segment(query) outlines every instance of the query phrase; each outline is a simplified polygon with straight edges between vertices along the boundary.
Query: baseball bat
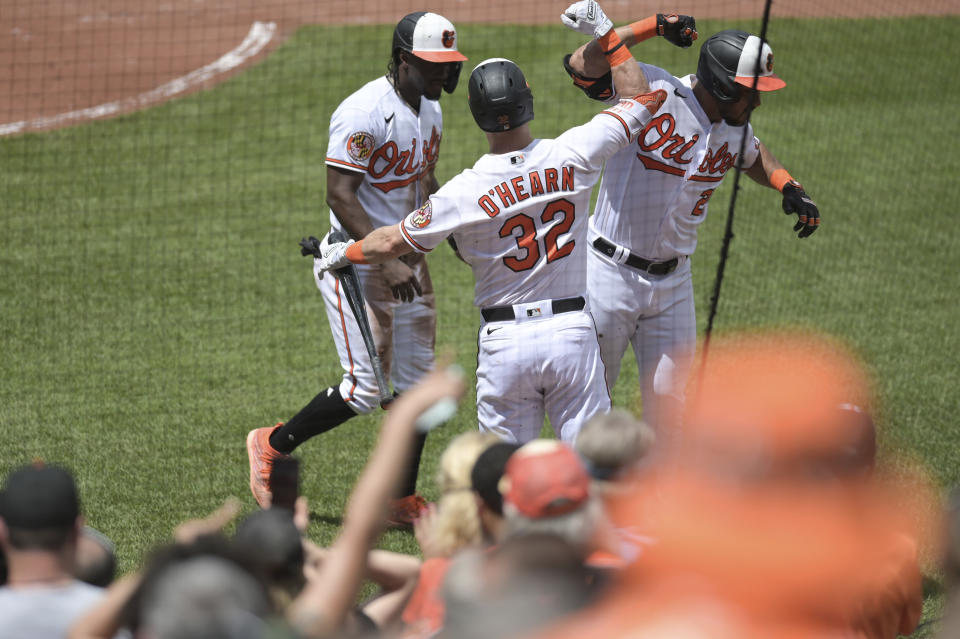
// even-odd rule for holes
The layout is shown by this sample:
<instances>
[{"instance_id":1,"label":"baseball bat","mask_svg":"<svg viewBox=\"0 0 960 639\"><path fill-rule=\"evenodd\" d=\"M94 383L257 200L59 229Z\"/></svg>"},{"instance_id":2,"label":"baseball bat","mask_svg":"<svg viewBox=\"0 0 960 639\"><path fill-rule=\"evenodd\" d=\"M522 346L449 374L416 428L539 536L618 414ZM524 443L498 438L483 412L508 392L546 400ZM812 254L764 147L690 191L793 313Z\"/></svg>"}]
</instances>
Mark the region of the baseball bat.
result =
<instances>
[{"instance_id":1,"label":"baseball bat","mask_svg":"<svg viewBox=\"0 0 960 639\"><path fill-rule=\"evenodd\" d=\"M377 351L369 321L366 311L364 299L357 270L352 263L333 271L340 282L348 303L357 321L366 348L369 356L379 391L379 401L381 408L386 409L394 398L384 373L381 359ZM333 230L329 236L329 242L343 242L349 240L344 232Z\"/></svg>"}]
</instances>

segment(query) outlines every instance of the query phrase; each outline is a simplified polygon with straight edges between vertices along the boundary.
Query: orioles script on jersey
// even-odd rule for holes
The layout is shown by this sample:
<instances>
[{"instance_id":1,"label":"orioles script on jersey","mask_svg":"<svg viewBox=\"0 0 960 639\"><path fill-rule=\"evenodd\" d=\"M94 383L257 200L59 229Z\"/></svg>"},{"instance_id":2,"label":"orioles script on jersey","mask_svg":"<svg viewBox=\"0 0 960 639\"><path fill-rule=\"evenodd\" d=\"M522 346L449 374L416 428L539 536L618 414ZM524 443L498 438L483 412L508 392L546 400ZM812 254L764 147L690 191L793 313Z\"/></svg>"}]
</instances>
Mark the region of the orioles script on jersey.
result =
<instances>
[{"instance_id":1,"label":"orioles script on jersey","mask_svg":"<svg viewBox=\"0 0 960 639\"><path fill-rule=\"evenodd\" d=\"M396 142L389 140L372 152L367 170L371 177L378 179L387 175L391 172L400 179L381 182L371 182L372 186L384 192L408 185L419 177L422 172L435 164L438 158L441 136L434 126L429 140L423 140L422 161L416 162L417 139L411 139L409 150L400 150Z\"/></svg>"},{"instance_id":2,"label":"orioles script on jersey","mask_svg":"<svg viewBox=\"0 0 960 639\"><path fill-rule=\"evenodd\" d=\"M715 151L708 148L704 158L697 170L701 173L706 173L706 175L694 175L689 179L697 181L708 181L717 182L721 181L726 172L735 165L738 154L729 152L727 142L724 142L722 146Z\"/></svg>"},{"instance_id":3,"label":"orioles script on jersey","mask_svg":"<svg viewBox=\"0 0 960 639\"><path fill-rule=\"evenodd\" d=\"M699 139L699 134L694 134L689 140L676 132L676 121L671 113L664 113L651 120L637 138L638 145L643 153L635 154L645 168L680 176L685 174L685 165L689 164L694 158L693 148ZM714 151L708 148L704 159L696 170L701 174L690 176L693 181L720 182L724 175L736 162L737 154L729 152L727 143Z\"/></svg>"},{"instance_id":4,"label":"orioles script on jersey","mask_svg":"<svg viewBox=\"0 0 960 639\"><path fill-rule=\"evenodd\" d=\"M532 171L524 175L518 175L497 185L478 199L478 205L489 217L494 217L500 213L502 209L506 209L531 197L556 192L572 192L574 188L574 167L563 166L559 169L553 168Z\"/></svg>"},{"instance_id":5,"label":"orioles script on jersey","mask_svg":"<svg viewBox=\"0 0 960 639\"><path fill-rule=\"evenodd\" d=\"M648 169L656 170L675 175L683 175L685 171L683 165L689 164L693 158L693 154L689 152L699 139L699 134L693 135L691 139L687 140L681 135L675 133L676 121L671 113L664 113L651 120L637 137L637 142L641 150L650 154L637 153L637 157L644 165ZM659 155L661 159L656 159L650 155Z\"/></svg>"}]
</instances>

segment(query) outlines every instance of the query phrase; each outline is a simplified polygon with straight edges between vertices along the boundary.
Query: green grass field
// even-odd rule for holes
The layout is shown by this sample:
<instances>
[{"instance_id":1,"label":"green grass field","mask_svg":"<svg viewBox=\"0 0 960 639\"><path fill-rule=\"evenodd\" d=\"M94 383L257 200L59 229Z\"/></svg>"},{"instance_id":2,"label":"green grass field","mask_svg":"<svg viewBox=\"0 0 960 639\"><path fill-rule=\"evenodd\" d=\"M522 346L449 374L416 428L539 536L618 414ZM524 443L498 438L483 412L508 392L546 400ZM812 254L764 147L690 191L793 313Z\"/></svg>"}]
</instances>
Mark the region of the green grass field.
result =
<instances>
[{"instance_id":1,"label":"green grass field","mask_svg":"<svg viewBox=\"0 0 960 639\"><path fill-rule=\"evenodd\" d=\"M0 140L2 227L0 234L0 473L36 457L68 464L78 473L88 521L117 541L123 572L129 571L183 519L207 513L229 495L239 496L252 511L243 441L248 429L286 419L340 374L322 305L296 241L327 229L323 166L329 115L342 98L385 69L391 25L372 27L304 28L262 63L214 89L132 115L53 132ZM823 228L809 240L797 241L774 193L745 180L738 198L733 246L721 294L717 334L748 327L801 326L841 336L860 353L875 378L882 454L919 456L944 489L960 482L957 297L960 280L960 236L952 222L959 196L960 89L942 70L958 51L959 18L777 21L768 30L787 89L765 97L753 120L757 133L804 185L822 210ZM569 83L559 60L583 41L560 27L461 26L461 49L471 58L457 94L443 97L445 130L439 174L442 183L485 152L485 139L470 118L464 85L471 64L496 55L519 62L536 96L535 135L550 138L599 110ZM345 501L376 435L378 415L358 418L301 448L305 491L312 504L311 536L322 544L333 539ZM475 369L477 313L472 307L472 275L445 246L429 257L439 295L439 348L451 349L470 376ZM694 262L700 330L705 323L733 177L716 193ZM468 394L457 417L429 440L419 486L428 498L437 498L433 478L438 455L453 435L476 427L473 394ZM633 49L638 58L682 75L695 70L697 50L679 50L658 39ZM615 406L636 406L636 372L630 359L613 394ZM383 547L416 553L412 535L388 531ZM733 26L757 31L758 23L702 22L702 34Z\"/></svg>"}]
</instances>

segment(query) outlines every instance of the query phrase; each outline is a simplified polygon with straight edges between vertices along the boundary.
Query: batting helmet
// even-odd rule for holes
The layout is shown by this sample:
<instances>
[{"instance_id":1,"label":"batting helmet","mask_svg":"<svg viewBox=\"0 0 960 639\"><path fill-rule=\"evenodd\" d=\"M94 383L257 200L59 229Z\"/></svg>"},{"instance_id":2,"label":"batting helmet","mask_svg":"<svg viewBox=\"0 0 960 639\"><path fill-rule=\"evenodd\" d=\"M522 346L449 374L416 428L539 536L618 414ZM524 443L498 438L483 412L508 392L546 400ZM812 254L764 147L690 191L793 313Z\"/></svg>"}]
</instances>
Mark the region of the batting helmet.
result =
<instances>
[{"instance_id":1,"label":"batting helmet","mask_svg":"<svg viewBox=\"0 0 960 639\"><path fill-rule=\"evenodd\" d=\"M436 13L419 11L408 14L400 20L394 31L392 51L396 57L398 50L407 51L420 58L431 62L446 63L453 63L454 67L448 75L443 88L448 93L452 93L457 85L463 61L468 59L458 51L456 30L450 21Z\"/></svg>"},{"instance_id":2,"label":"batting helmet","mask_svg":"<svg viewBox=\"0 0 960 639\"><path fill-rule=\"evenodd\" d=\"M719 102L730 103L737 101L740 96L740 86L753 87L757 68L759 62L759 76L756 80L756 89L762 91L770 91L779 89L785 86L785 82L773 73L773 54L770 45L759 38L739 30L724 30L713 35L706 40L701 47L696 75L699 83Z\"/></svg>"},{"instance_id":3,"label":"batting helmet","mask_svg":"<svg viewBox=\"0 0 960 639\"><path fill-rule=\"evenodd\" d=\"M483 130L489 132L507 131L516 128L533 119L533 95L520 68L512 61L502 58L491 58L480 63L471 74L468 86L468 96L471 112L478 126Z\"/></svg>"}]
</instances>

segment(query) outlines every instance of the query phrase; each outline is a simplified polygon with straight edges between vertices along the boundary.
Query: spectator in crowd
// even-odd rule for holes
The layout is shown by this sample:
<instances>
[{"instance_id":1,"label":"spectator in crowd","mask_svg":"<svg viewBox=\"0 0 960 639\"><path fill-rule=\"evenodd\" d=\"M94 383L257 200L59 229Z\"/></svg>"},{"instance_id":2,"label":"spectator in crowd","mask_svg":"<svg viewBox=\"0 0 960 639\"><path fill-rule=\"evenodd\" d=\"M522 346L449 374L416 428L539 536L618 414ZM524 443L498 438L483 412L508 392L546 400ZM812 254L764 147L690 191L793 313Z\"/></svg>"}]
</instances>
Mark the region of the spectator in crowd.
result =
<instances>
[{"instance_id":1,"label":"spectator in crowd","mask_svg":"<svg viewBox=\"0 0 960 639\"><path fill-rule=\"evenodd\" d=\"M499 489L504 498L505 538L537 533L550 533L558 536L578 549L584 559L597 548L604 520L602 503L591 495L589 476L576 454L568 445L556 440L537 439L527 443L511 455L499 484Z\"/></svg>"},{"instance_id":2,"label":"spectator in crowd","mask_svg":"<svg viewBox=\"0 0 960 639\"><path fill-rule=\"evenodd\" d=\"M656 437L652 428L623 409L614 409L607 413L595 416L584 427L579 435L574 447L594 483L593 488L603 494L615 489L618 480L627 479L635 475L641 462L645 460L653 447Z\"/></svg>"},{"instance_id":3,"label":"spectator in crowd","mask_svg":"<svg viewBox=\"0 0 960 639\"><path fill-rule=\"evenodd\" d=\"M304 540L289 509L271 508L252 513L239 522L232 542L239 553L250 558L258 571L266 578L271 597L276 607L282 610L300 593L305 583L305 553Z\"/></svg>"},{"instance_id":4,"label":"spectator in crowd","mask_svg":"<svg viewBox=\"0 0 960 639\"><path fill-rule=\"evenodd\" d=\"M443 625L443 604L439 592L452 557L462 549L482 546L485 539L476 500L471 486L471 473L478 457L486 449L500 441L496 434L470 431L458 435L447 447L441 457L437 480L441 495L439 502L428 509L415 524L415 533L425 560L420 568L418 582L402 614L405 637L428 637L434 635Z\"/></svg>"},{"instance_id":5,"label":"spectator in crowd","mask_svg":"<svg viewBox=\"0 0 960 639\"><path fill-rule=\"evenodd\" d=\"M495 434L477 431L473 431L460 434L450 443L441 456L437 482L441 496L430 517L430 555L449 556L466 546L483 545L483 535L471 483L471 473L478 457L485 450L500 440Z\"/></svg>"},{"instance_id":6,"label":"spectator in crowd","mask_svg":"<svg viewBox=\"0 0 960 639\"><path fill-rule=\"evenodd\" d=\"M172 562L157 571L151 578L145 579L139 599L139 616L138 635L155 639L261 639L265 637L269 618L276 612L271 603L266 584L258 578L255 572L225 556L204 552L195 556Z\"/></svg>"},{"instance_id":7,"label":"spectator in crowd","mask_svg":"<svg viewBox=\"0 0 960 639\"><path fill-rule=\"evenodd\" d=\"M837 407L847 403L869 408L871 395L863 369L840 343L817 336L773 334L731 336L715 341L690 397L682 442L674 442L656 459L656 484L638 483L636 500L654 509L641 513L657 541L624 570L617 586L606 591L603 603L546 634L553 639L591 635L615 639L628 636L707 636L718 638L853 636L874 639L888 639L914 631L921 613L922 593L917 551L928 544L938 508L923 477L864 472L872 463L870 428L864 414ZM619 524L634 522L638 512L628 504L613 516Z\"/></svg>"},{"instance_id":8,"label":"spectator in crowd","mask_svg":"<svg viewBox=\"0 0 960 639\"><path fill-rule=\"evenodd\" d=\"M614 409L609 413L596 416L585 425L575 444L575 449L592 479L591 489L601 500L606 510L616 509L622 500L630 499L637 481L655 481L652 477L645 476L642 471L644 466L649 466L656 438L653 428L622 409ZM645 548L656 541L650 535L649 526L645 525L642 516L638 516L634 524L611 528L612 542L615 546L614 565L634 561ZM634 500L631 504L636 514L643 507Z\"/></svg>"},{"instance_id":9,"label":"spectator in crowd","mask_svg":"<svg viewBox=\"0 0 960 639\"><path fill-rule=\"evenodd\" d=\"M507 462L520 445L508 442L500 442L486 449L477 459L471 472L471 485L476 497L477 509L485 541L489 546L497 542L504 536L503 497L499 490L499 483L504 473Z\"/></svg>"},{"instance_id":10,"label":"spectator in crowd","mask_svg":"<svg viewBox=\"0 0 960 639\"><path fill-rule=\"evenodd\" d=\"M7 476L0 502L0 545L8 563L8 576L6 584L0 587L0 638L6 639L66 637L69 624L103 597L103 590L74 578L73 571L77 548L83 529L79 495L72 474L62 467L37 463L16 469Z\"/></svg>"},{"instance_id":11,"label":"spectator in crowd","mask_svg":"<svg viewBox=\"0 0 960 639\"><path fill-rule=\"evenodd\" d=\"M81 581L98 587L105 588L113 582L116 572L117 563L114 543L103 533L89 526L84 526L78 544L74 565L74 576Z\"/></svg>"},{"instance_id":12,"label":"spectator in crowd","mask_svg":"<svg viewBox=\"0 0 960 639\"><path fill-rule=\"evenodd\" d=\"M250 629L265 629L268 618L274 614L266 583L254 561L245 553L239 553L222 533L223 528L235 518L239 511L239 501L232 497L207 517L185 521L174 530L174 542L155 548L142 568L113 582L102 599L74 621L70 628L69 639L109 639L119 636L147 637L151 639L207 639L233 635L241 618Z\"/></svg>"},{"instance_id":13,"label":"spectator in crowd","mask_svg":"<svg viewBox=\"0 0 960 639\"><path fill-rule=\"evenodd\" d=\"M442 589L445 606L445 625L438 637L453 639L498 639L527 635L572 613L588 603L592 595L591 576L584 563L581 549L553 533L531 532L509 538L487 552L476 549L465 550L453 560Z\"/></svg>"},{"instance_id":14,"label":"spectator in crowd","mask_svg":"<svg viewBox=\"0 0 960 639\"><path fill-rule=\"evenodd\" d=\"M274 604L278 610L285 610L300 593L307 581L322 576L324 562L329 558L329 550L314 543L304 536L309 522L309 513L306 497L295 497L293 509L274 506L252 513L239 523L232 542L243 556L250 557L261 575L266 577ZM399 626L401 612L417 582L421 561L414 556L372 548L367 556L365 578L379 587L376 593L350 610L343 631L353 636L368 631L387 632Z\"/></svg>"}]
</instances>

